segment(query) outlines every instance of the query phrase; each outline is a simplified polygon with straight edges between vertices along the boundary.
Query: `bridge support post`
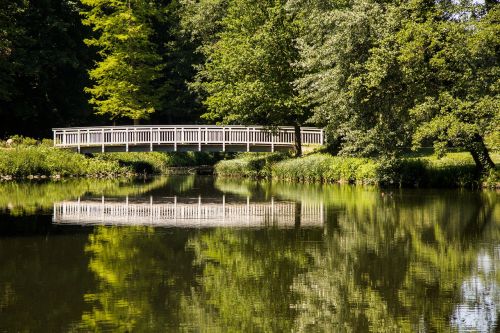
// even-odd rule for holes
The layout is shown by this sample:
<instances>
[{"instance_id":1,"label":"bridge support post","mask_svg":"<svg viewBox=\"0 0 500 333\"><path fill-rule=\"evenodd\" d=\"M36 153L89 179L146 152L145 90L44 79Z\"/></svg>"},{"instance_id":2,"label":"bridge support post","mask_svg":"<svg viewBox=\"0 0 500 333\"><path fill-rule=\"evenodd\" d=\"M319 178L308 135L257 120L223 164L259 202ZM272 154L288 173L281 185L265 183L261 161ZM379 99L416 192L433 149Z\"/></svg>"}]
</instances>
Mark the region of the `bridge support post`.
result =
<instances>
[{"instance_id":1,"label":"bridge support post","mask_svg":"<svg viewBox=\"0 0 500 333\"><path fill-rule=\"evenodd\" d=\"M198 128L198 151L201 151L201 128Z\"/></svg>"},{"instance_id":2,"label":"bridge support post","mask_svg":"<svg viewBox=\"0 0 500 333\"><path fill-rule=\"evenodd\" d=\"M102 129L101 132L101 137L102 149L102 153L106 152L105 151L104 141L104 137L105 133L104 134L104 129Z\"/></svg>"},{"instance_id":3,"label":"bridge support post","mask_svg":"<svg viewBox=\"0 0 500 333\"><path fill-rule=\"evenodd\" d=\"M250 150L250 129L251 128L247 127L247 139L246 137L247 145L247 152L251 151Z\"/></svg>"},{"instance_id":4,"label":"bridge support post","mask_svg":"<svg viewBox=\"0 0 500 333\"><path fill-rule=\"evenodd\" d=\"M150 128L150 150L152 153L153 149L153 130L154 129Z\"/></svg>"},{"instance_id":5,"label":"bridge support post","mask_svg":"<svg viewBox=\"0 0 500 333\"><path fill-rule=\"evenodd\" d=\"M177 130L178 129L174 128L174 151L177 151Z\"/></svg>"},{"instance_id":6,"label":"bridge support post","mask_svg":"<svg viewBox=\"0 0 500 333\"><path fill-rule=\"evenodd\" d=\"M225 152L225 127L222 127L222 143L223 147L222 151Z\"/></svg>"},{"instance_id":7,"label":"bridge support post","mask_svg":"<svg viewBox=\"0 0 500 333\"><path fill-rule=\"evenodd\" d=\"M129 152L129 132L128 127L124 130L126 131L125 135L126 133L126 152Z\"/></svg>"},{"instance_id":8,"label":"bridge support post","mask_svg":"<svg viewBox=\"0 0 500 333\"><path fill-rule=\"evenodd\" d=\"M80 134L81 136L80 131L78 128L77 133L77 137L78 135L77 142L78 145L77 150L79 154L81 151L81 146L80 139L81 141Z\"/></svg>"}]
</instances>

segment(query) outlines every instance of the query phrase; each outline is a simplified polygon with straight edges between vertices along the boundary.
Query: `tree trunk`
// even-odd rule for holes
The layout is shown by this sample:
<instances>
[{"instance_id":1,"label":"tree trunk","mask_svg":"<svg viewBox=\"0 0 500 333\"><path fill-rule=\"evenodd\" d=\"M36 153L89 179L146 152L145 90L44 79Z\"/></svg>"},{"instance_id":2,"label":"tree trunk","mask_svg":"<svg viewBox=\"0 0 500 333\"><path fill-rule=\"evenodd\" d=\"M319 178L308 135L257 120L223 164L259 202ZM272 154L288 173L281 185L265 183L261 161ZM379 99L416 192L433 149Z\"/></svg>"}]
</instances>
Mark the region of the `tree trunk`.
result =
<instances>
[{"instance_id":1,"label":"tree trunk","mask_svg":"<svg viewBox=\"0 0 500 333\"><path fill-rule=\"evenodd\" d=\"M301 130L300 125L296 125L294 126L295 138L295 155L296 157L300 157L302 154L302 147L301 134Z\"/></svg>"},{"instance_id":2,"label":"tree trunk","mask_svg":"<svg viewBox=\"0 0 500 333\"><path fill-rule=\"evenodd\" d=\"M474 139L474 141L471 145L469 150L479 171L483 173L495 168L495 165L491 158L482 138L478 133Z\"/></svg>"},{"instance_id":3,"label":"tree trunk","mask_svg":"<svg viewBox=\"0 0 500 333\"><path fill-rule=\"evenodd\" d=\"M135 126L136 125L140 125L140 119L133 119L133 125Z\"/></svg>"}]
</instances>

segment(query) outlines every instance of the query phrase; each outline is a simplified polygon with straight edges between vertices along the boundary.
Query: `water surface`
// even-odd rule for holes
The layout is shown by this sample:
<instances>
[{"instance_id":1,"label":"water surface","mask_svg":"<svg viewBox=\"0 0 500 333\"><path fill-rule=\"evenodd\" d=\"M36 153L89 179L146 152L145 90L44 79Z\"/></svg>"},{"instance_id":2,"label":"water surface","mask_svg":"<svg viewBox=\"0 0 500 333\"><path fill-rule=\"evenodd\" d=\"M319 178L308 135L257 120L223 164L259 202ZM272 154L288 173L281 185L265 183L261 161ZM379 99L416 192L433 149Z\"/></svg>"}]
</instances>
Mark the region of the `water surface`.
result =
<instances>
[{"instance_id":1,"label":"water surface","mask_svg":"<svg viewBox=\"0 0 500 333\"><path fill-rule=\"evenodd\" d=\"M227 180L188 176L130 182L117 180L72 180L56 183L3 183L0 189L0 331L11 332L165 331L222 332L497 332L500 309L500 211L496 192L425 190L391 190L343 185L313 185Z\"/></svg>"}]
</instances>

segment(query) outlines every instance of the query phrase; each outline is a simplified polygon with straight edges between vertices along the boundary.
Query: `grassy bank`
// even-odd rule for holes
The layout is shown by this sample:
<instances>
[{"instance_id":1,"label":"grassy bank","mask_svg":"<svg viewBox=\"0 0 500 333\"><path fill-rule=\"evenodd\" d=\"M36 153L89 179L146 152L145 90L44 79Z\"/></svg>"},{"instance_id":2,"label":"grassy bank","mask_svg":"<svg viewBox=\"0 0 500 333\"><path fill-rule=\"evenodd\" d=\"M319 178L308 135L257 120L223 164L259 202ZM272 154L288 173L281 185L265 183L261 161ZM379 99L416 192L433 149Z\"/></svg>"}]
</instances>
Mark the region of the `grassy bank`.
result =
<instances>
[{"instance_id":1,"label":"grassy bank","mask_svg":"<svg viewBox=\"0 0 500 333\"><path fill-rule=\"evenodd\" d=\"M271 178L294 181L314 182L371 184L385 186L418 187L499 187L499 169L487 176L481 175L477 172L472 159L468 153L451 153L439 160L433 155L422 156L411 156L395 160L379 160L363 158L339 157L326 154L317 153L300 158L293 158L280 154L244 154L233 160L220 161L215 168L216 174L225 177L236 177ZM492 154L496 163L500 162L500 154Z\"/></svg>"},{"instance_id":2,"label":"grassy bank","mask_svg":"<svg viewBox=\"0 0 500 333\"><path fill-rule=\"evenodd\" d=\"M96 154L92 156L87 156L67 150L53 148L50 139L42 142L27 138L22 138L9 145L5 144L0 149L0 179L40 178L79 177L108 178L121 176L129 177L141 174L167 174L172 167L187 167L203 165L211 165L220 159L218 155L198 152L182 153L161 153L157 152Z\"/></svg>"}]
</instances>

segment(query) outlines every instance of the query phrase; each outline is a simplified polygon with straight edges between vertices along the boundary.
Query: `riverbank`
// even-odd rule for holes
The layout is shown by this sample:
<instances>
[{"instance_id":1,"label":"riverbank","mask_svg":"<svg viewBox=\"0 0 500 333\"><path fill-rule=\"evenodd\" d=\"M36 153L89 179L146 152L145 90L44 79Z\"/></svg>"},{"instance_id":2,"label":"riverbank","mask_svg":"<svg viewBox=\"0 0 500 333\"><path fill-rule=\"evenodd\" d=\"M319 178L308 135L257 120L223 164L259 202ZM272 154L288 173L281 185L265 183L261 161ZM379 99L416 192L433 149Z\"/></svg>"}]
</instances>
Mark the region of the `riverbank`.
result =
<instances>
[{"instance_id":1,"label":"riverbank","mask_svg":"<svg viewBox=\"0 0 500 333\"><path fill-rule=\"evenodd\" d=\"M161 153L157 152L137 153L96 154L88 156L67 150L53 148L51 140L45 140L41 142L25 138L0 148L0 180L39 179L56 179L70 177L103 178L132 177L147 175L190 173L196 172L196 168L203 166L203 170L220 160L223 155L199 152L175 153Z\"/></svg>"},{"instance_id":2,"label":"riverbank","mask_svg":"<svg viewBox=\"0 0 500 333\"><path fill-rule=\"evenodd\" d=\"M107 178L147 176L166 174L191 174L195 173L214 174L223 177L267 178L299 182L344 183L402 187L475 188L483 187L500 188L500 171L498 167L487 176L479 174L469 153L450 153L441 160L430 154L414 155L395 160L380 160L364 158L344 157L333 156L325 153L312 153L300 158L293 158L284 153L242 153L231 159L221 160L229 156L221 153L187 152L165 153L156 152L95 154L87 156L72 151L53 148L51 139L41 142L28 138L19 137L8 145L4 142L0 147L0 180L45 179L55 179L76 177L93 178ZM500 162L500 154L494 152L491 157L498 166Z\"/></svg>"},{"instance_id":3,"label":"riverbank","mask_svg":"<svg viewBox=\"0 0 500 333\"><path fill-rule=\"evenodd\" d=\"M220 176L228 177L271 178L281 180L307 182L368 184L373 185L402 187L475 188L483 187L494 188L500 188L500 173L498 168L486 176L479 174L469 153L451 153L439 160L433 155L410 156L395 160L380 160L364 158L340 157L322 153L315 153L299 158L291 158L285 154L275 154L242 154L235 159L220 161L215 166L215 173ZM500 161L500 154L491 154L497 166Z\"/></svg>"}]
</instances>

